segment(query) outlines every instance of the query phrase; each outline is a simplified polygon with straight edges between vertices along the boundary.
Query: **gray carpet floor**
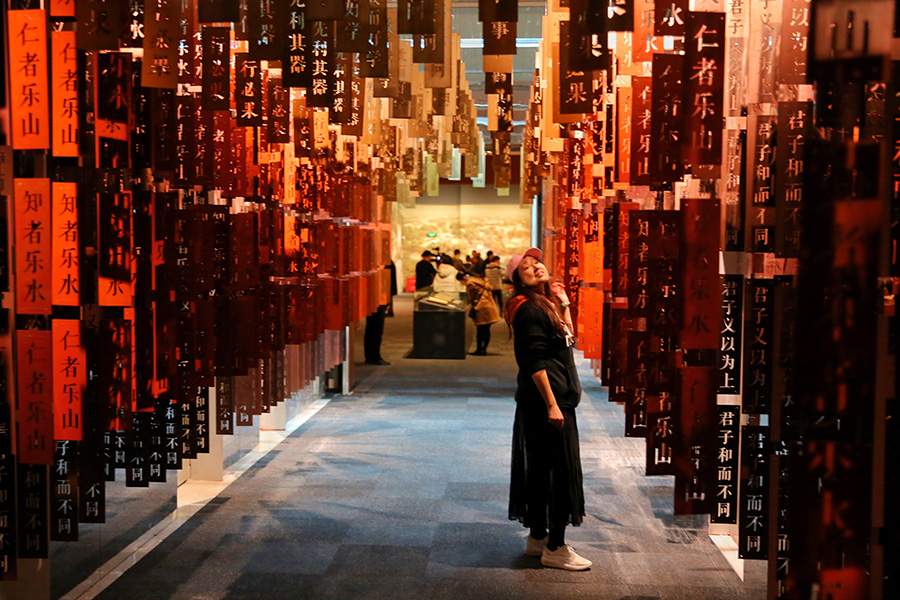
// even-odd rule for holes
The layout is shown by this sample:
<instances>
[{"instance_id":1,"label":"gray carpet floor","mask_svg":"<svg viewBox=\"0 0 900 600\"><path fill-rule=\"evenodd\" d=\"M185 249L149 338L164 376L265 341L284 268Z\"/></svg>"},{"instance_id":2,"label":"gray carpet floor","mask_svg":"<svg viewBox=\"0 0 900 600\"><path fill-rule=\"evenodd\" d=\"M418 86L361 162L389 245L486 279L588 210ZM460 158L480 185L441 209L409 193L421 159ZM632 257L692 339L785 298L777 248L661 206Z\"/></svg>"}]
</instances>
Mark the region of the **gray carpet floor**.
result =
<instances>
[{"instance_id":1,"label":"gray carpet floor","mask_svg":"<svg viewBox=\"0 0 900 600\"><path fill-rule=\"evenodd\" d=\"M586 368L581 374L586 393L578 410L588 514L582 527L569 529L567 541L595 564L589 572L574 573L542 568L538 559L522 555L525 529L507 519L509 452L514 406L515 364L505 324L496 324L489 356L446 361L405 358L412 341L411 302L402 296L396 303L396 316L387 320L383 352L391 366L357 366L358 385L351 395L338 397L100 595L100 599L182 599L209 600L330 598L339 599L500 599L721 600L765 598L765 565L751 564L742 583L706 535L706 518L672 516L672 478L643 476L643 440L623 439L624 417Z\"/></svg>"}]
</instances>

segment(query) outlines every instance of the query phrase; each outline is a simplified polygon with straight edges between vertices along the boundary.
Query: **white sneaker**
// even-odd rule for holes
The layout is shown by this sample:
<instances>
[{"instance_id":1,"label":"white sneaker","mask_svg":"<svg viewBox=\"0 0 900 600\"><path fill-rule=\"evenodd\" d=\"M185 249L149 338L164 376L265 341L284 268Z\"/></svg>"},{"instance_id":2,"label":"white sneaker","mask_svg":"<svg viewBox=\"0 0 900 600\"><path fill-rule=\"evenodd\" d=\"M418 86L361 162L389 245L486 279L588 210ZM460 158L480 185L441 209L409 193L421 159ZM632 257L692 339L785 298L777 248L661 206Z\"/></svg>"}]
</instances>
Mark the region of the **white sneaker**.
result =
<instances>
[{"instance_id":1,"label":"white sneaker","mask_svg":"<svg viewBox=\"0 0 900 600\"><path fill-rule=\"evenodd\" d=\"M577 554L570 545L566 544L551 552L546 546L542 553L541 560L541 564L546 567L556 568L573 571L581 571L589 569L592 565L591 561L584 558Z\"/></svg>"},{"instance_id":2,"label":"white sneaker","mask_svg":"<svg viewBox=\"0 0 900 600\"><path fill-rule=\"evenodd\" d=\"M548 540L547 536L540 540L534 538L529 534L526 538L526 543L524 553L526 556L537 557L542 556Z\"/></svg>"}]
</instances>

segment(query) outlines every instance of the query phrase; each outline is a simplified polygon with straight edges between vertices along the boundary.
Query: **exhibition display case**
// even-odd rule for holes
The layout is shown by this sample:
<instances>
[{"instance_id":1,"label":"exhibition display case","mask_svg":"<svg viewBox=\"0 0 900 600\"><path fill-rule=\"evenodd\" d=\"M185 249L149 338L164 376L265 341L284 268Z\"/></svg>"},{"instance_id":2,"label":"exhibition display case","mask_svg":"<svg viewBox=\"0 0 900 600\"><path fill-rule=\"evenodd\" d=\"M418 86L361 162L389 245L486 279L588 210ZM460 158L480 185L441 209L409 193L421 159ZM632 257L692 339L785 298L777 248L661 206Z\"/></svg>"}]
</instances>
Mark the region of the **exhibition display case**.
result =
<instances>
[{"instance_id":1,"label":"exhibition display case","mask_svg":"<svg viewBox=\"0 0 900 600\"><path fill-rule=\"evenodd\" d=\"M467 341L471 336L467 335L467 306L464 293L458 294L426 292L416 292L413 317L413 347L411 356L417 358L461 359L466 358Z\"/></svg>"}]
</instances>

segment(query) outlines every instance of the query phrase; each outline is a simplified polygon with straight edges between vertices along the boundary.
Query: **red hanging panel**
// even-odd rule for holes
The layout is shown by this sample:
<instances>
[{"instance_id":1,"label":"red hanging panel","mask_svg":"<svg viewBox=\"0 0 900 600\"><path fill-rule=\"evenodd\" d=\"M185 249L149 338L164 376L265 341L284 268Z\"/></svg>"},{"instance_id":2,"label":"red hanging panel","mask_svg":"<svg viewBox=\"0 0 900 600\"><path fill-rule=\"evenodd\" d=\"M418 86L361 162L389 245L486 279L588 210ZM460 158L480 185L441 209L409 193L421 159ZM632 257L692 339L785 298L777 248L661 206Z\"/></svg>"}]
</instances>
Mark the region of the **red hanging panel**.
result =
<instances>
[{"instance_id":1,"label":"red hanging panel","mask_svg":"<svg viewBox=\"0 0 900 600\"><path fill-rule=\"evenodd\" d=\"M82 410L83 396L87 382L87 367L84 347L81 343L81 321L74 319L55 319L52 324L53 358L53 419L54 440L81 441L83 437L84 418Z\"/></svg>"},{"instance_id":2,"label":"red hanging panel","mask_svg":"<svg viewBox=\"0 0 900 600\"><path fill-rule=\"evenodd\" d=\"M16 339L17 366L18 426L18 449L17 456L19 463L37 465L51 465L53 461L54 447L53 394L53 339L50 331L30 330L19 330Z\"/></svg>"},{"instance_id":3,"label":"red hanging panel","mask_svg":"<svg viewBox=\"0 0 900 600\"><path fill-rule=\"evenodd\" d=\"M12 67L9 71L12 145L15 150L45 150L50 148L50 96L48 86L48 48L46 14L44 10L9 10L8 16L9 63Z\"/></svg>"},{"instance_id":4,"label":"red hanging panel","mask_svg":"<svg viewBox=\"0 0 900 600\"><path fill-rule=\"evenodd\" d=\"M53 129L52 138L53 157L74 157L79 155L79 121L76 35L74 31L52 31L51 36L51 73Z\"/></svg>"},{"instance_id":5,"label":"red hanging panel","mask_svg":"<svg viewBox=\"0 0 900 600\"><path fill-rule=\"evenodd\" d=\"M51 237L51 187L49 179L15 179L14 184L15 252L16 294L16 312L20 314L32 314L49 315L51 311L51 292L52 288L51 265L52 248Z\"/></svg>"},{"instance_id":6,"label":"red hanging panel","mask_svg":"<svg viewBox=\"0 0 900 600\"><path fill-rule=\"evenodd\" d=\"M80 305L79 256L79 227L77 209L77 183L52 182L52 195L51 290L52 304L56 306L76 306Z\"/></svg>"}]
</instances>

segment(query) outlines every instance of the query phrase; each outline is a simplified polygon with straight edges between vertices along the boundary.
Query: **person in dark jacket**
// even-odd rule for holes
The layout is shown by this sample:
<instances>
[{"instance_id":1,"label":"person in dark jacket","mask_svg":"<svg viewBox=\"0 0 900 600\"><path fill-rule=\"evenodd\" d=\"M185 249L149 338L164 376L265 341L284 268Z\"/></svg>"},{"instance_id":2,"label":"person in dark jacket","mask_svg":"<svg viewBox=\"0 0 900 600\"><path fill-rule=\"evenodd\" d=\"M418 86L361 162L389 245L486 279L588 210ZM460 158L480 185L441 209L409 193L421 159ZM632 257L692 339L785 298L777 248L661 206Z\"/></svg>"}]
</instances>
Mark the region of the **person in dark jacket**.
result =
<instances>
[{"instance_id":1,"label":"person in dark jacket","mask_svg":"<svg viewBox=\"0 0 900 600\"><path fill-rule=\"evenodd\" d=\"M568 298L562 283L550 283L549 271L541 262L542 254L538 248L531 248L522 255L516 255L509 262L506 273L514 286L514 295L506 305L507 319L513 330L515 356L519 369L515 399L517 403L513 436L509 518L523 523L530 531L526 540L525 555L540 556L544 566L576 571L587 570L592 562L578 555L564 540L567 524L580 525L585 514L582 471L575 409L580 400L581 390L573 355L574 337Z\"/></svg>"},{"instance_id":2,"label":"person in dark jacket","mask_svg":"<svg viewBox=\"0 0 900 600\"><path fill-rule=\"evenodd\" d=\"M416 265L416 289L418 290L432 286L437 271L432 263L433 254L426 249L422 254L421 259Z\"/></svg>"},{"instance_id":3,"label":"person in dark jacket","mask_svg":"<svg viewBox=\"0 0 900 600\"><path fill-rule=\"evenodd\" d=\"M455 249L453 254L452 261L454 267L461 273L466 271L466 263L462 259L461 251L459 249Z\"/></svg>"},{"instance_id":4,"label":"person in dark jacket","mask_svg":"<svg viewBox=\"0 0 900 600\"><path fill-rule=\"evenodd\" d=\"M472 266L470 272L483 278L485 271L486 263L482 258L479 252L474 251L472 257Z\"/></svg>"},{"instance_id":5,"label":"person in dark jacket","mask_svg":"<svg viewBox=\"0 0 900 600\"><path fill-rule=\"evenodd\" d=\"M390 302L387 309L386 314L387 317L394 317L393 298L397 295L398 291L395 262L392 259L387 267L390 272L390 276L391 280L390 285Z\"/></svg>"},{"instance_id":6,"label":"person in dark jacket","mask_svg":"<svg viewBox=\"0 0 900 600\"><path fill-rule=\"evenodd\" d=\"M366 326L364 334L364 343L365 363L372 365L391 365L381 355L381 347L383 337L385 318L390 310L390 316L393 316L392 307L393 297L396 293L395 270L393 260L384 267L390 274L391 280L389 303L378 306L377 310L366 317Z\"/></svg>"}]
</instances>

